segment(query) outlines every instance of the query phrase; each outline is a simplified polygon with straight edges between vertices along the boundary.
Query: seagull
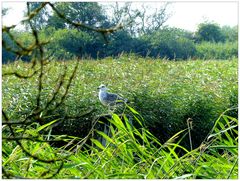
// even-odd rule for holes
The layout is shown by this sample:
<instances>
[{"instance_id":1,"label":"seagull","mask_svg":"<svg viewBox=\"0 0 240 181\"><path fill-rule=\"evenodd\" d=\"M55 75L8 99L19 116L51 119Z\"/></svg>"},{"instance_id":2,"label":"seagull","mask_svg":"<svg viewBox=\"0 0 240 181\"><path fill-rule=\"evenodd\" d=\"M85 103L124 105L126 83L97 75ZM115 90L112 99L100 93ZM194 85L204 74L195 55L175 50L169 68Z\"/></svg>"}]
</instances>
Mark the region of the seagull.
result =
<instances>
[{"instance_id":1,"label":"seagull","mask_svg":"<svg viewBox=\"0 0 240 181\"><path fill-rule=\"evenodd\" d=\"M99 99L100 101L103 105L111 107L117 105L115 104L126 103L127 101L127 99L125 99L116 94L112 93L109 93L107 92L108 88L103 84L102 84L98 87L99 91Z\"/></svg>"}]
</instances>

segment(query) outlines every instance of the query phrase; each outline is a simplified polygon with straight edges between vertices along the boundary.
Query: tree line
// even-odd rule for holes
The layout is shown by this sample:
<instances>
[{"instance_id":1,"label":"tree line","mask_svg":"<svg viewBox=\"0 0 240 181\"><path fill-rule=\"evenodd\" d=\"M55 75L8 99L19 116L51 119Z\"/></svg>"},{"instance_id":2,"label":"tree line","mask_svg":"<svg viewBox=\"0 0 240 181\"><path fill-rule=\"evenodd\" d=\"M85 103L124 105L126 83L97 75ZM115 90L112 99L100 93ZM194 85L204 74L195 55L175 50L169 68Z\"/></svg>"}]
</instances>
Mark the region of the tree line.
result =
<instances>
[{"instance_id":1,"label":"tree line","mask_svg":"<svg viewBox=\"0 0 240 181\"><path fill-rule=\"evenodd\" d=\"M182 29L165 26L165 22L169 19L170 15L167 10L169 5L168 3L163 4L160 8L156 9L149 14L147 5L142 5L139 9L133 8L132 3L126 3L121 6L117 3L106 6L95 2L75 2L67 3L61 2L55 4L56 9L71 21L83 23L92 27L101 27L108 28L120 22L124 24L123 28L106 36L102 36L95 32L84 28L76 28L74 25L66 23L66 20L60 17L55 11L51 12L46 8L39 12L32 20L35 27L39 32L40 38L49 42L45 47L48 53L56 59L62 59L66 60L80 57L97 59L111 56L113 57L121 55L123 53L132 53L144 57L148 56L156 58L165 58L171 60L202 59L228 59L233 57L237 57L238 53L237 43L238 31L237 26L233 27L226 26L220 27L216 22L204 22L199 24L196 32L192 32ZM17 39L25 45L31 44L33 38L28 30L30 29L29 25L25 24L25 30L14 30L12 33ZM3 48L2 57L3 63L14 61L17 56ZM3 38L9 47L17 47L8 34L3 33ZM31 3L31 10L37 9L41 3ZM31 61L31 55L27 55L20 58L24 61ZM4 9L4 15L8 11Z\"/></svg>"}]
</instances>

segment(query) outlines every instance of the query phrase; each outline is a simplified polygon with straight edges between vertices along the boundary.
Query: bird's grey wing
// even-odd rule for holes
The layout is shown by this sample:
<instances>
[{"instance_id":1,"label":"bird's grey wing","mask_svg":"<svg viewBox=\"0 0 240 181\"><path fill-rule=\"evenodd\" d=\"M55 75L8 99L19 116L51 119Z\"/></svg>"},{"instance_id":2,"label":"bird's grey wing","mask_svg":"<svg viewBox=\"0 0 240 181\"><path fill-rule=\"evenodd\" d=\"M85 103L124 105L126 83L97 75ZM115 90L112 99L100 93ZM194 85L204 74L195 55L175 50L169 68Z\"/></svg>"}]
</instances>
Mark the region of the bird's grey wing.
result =
<instances>
[{"instance_id":1,"label":"bird's grey wing","mask_svg":"<svg viewBox=\"0 0 240 181\"><path fill-rule=\"evenodd\" d=\"M118 95L117 94L107 93L104 100L106 104L110 106L114 106L118 97Z\"/></svg>"},{"instance_id":2,"label":"bird's grey wing","mask_svg":"<svg viewBox=\"0 0 240 181\"><path fill-rule=\"evenodd\" d=\"M118 99L118 95L116 94L111 93L107 93L106 99L110 102L113 102L117 100Z\"/></svg>"},{"instance_id":3,"label":"bird's grey wing","mask_svg":"<svg viewBox=\"0 0 240 181\"><path fill-rule=\"evenodd\" d=\"M107 103L112 106L116 104L123 104L121 103L125 102L127 101L118 95L113 93L107 93L106 100Z\"/></svg>"}]
</instances>

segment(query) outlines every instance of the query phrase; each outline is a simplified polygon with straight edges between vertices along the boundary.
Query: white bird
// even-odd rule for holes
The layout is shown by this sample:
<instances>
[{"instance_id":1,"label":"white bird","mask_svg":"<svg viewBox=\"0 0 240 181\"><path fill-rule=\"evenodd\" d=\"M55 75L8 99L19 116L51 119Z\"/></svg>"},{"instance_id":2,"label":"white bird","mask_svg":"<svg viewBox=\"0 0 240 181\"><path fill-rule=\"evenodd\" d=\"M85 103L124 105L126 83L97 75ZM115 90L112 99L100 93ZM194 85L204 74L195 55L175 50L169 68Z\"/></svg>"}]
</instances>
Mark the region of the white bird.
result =
<instances>
[{"instance_id":1,"label":"white bird","mask_svg":"<svg viewBox=\"0 0 240 181\"><path fill-rule=\"evenodd\" d=\"M116 105L117 104L125 102L126 104L127 100L128 99L124 99L118 95L113 93L109 93L107 92L108 88L104 85L102 84L98 87L99 91L99 99L100 101L103 105L111 107Z\"/></svg>"}]
</instances>

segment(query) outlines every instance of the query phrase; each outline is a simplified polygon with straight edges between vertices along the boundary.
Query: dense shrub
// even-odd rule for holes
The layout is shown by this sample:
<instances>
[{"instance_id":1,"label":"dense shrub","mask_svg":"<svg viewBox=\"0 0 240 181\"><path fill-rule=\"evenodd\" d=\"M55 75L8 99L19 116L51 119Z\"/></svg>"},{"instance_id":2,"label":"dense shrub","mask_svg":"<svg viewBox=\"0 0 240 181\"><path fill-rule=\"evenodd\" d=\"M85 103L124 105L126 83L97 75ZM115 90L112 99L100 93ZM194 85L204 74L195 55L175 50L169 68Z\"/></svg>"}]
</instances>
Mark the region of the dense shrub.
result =
<instances>
[{"instance_id":1,"label":"dense shrub","mask_svg":"<svg viewBox=\"0 0 240 181\"><path fill-rule=\"evenodd\" d=\"M196 57L202 59L230 59L236 57L238 57L238 42L234 42L218 43L203 42L201 43L196 45Z\"/></svg>"},{"instance_id":2,"label":"dense shrub","mask_svg":"<svg viewBox=\"0 0 240 181\"><path fill-rule=\"evenodd\" d=\"M132 99L133 104L132 106L136 108L146 121L146 125L149 130L157 137L163 142L165 141L172 136L171 134L173 129L175 129L174 126L177 114L174 114L175 110L175 108L173 104L169 98L160 95L156 96L149 95L149 94L145 92L140 92L142 93L133 93L133 101Z\"/></svg>"},{"instance_id":3,"label":"dense shrub","mask_svg":"<svg viewBox=\"0 0 240 181\"><path fill-rule=\"evenodd\" d=\"M105 55L103 56L116 56L122 53L130 53L131 51L135 52L135 46L134 41L135 39L131 37L127 31L122 31L124 30L120 31L113 33L114 34L110 36L108 44L106 44L105 49Z\"/></svg>"},{"instance_id":4,"label":"dense shrub","mask_svg":"<svg viewBox=\"0 0 240 181\"><path fill-rule=\"evenodd\" d=\"M123 53L133 53L145 57L155 57L165 58L171 60L202 59L230 59L233 57L237 57L238 53L237 32L237 27L233 27L233 28L225 26L219 30L219 26L218 29L226 42L215 41L211 41L202 35L205 39L199 37L199 31L194 35L190 32L181 29L165 27L150 34L146 34L138 37L133 37L125 30L121 30L113 33L104 38L104 37L97 33L88 33L90 32L75 29L61 28L56 29L50 26L40 31L39 33L41 41L50 41L45 50L55 58L69 60L75 57L90 57L95 59L107 57L111 56L114 57L118 56ZM23 32L15 31L13 33L15 37L23 43L23 45L28 46L32 44L34 40L30 32ZM14 61L16 57L14 54L7 51L3 47L3 63L10 61ZM7 43L8 46L17 48L7 35L3 32L3 38ZM31 55L27 56L23 56L21 60L30 61Z\"/></svg>"},{"instance_id":5,"label":"dense shrub","mask_svg":"<svg viewBox=\"0 0 240 181\"><path fill-rule=\"evenodd\" d=\"M198 147L205 138L210 131L214 124L214 119L215 121L218 117L217 115L222 114L220 113L224 111L224 108L218 105L216 98L213 99L214 95L210 93L205 93L203 92L195 95L191 95L192 97L191 101L188 102L184 111L181 111L180 122L178 119L178 124L176 125L180 127L180 123L182 120L182 124L185 125L185 129L187 127L187 123L188 119L190 121L192 125L191 132L191 139L193 148L194 148ZM190 141L188 136L184 138L183 142L186 147L190 149Z\"/></svg>"},{"instance_id":6,"label":"dense shrub","mask_svg":"<svg viewBox=\"0 0 240 181\"><path fill-rule=\"evenodd\" d=\"M147 48L151 51L150 52L149 56L165 58L170 59L187 59L194 56L196 50L195 49L194 43L190 38L189 40L189 36L191 36L189 32L186 32L180 29L170 28L166 28L164 29L159 31L146 37L145 36L145 40L149 41L150 47Z\"/></svg>"},{"instance_id":7,"label":"dense shrub","mask_svg":"<svg viewBox=\"0 0 240 181\"><path fill-rule=\"evenodd\" d=\"M92 43L92 37L86 33L84 32L79 31L75 29L69 29L71 30L65 29L61 29L54 31L53 35L51 35L51 42L48 46L48 51L53 52L55 57L58 59L70 59L77 56L83 56L84 53L87 53L87 49L90 43Z\"/></svg>"},{"instance_id":8,"label":"dense shrub","mask_svg":"<svg viewBox=\"0 0 240 181\"><path fill-rule=\"evenodd\" d=\"M223 34L219 25L215 23L210 23L207 22L199 24L198 29L195 36L198 42L206 41L211 42L224 42L225 40L225 38Z\"/></svg>"},{"instance_id":9,"label":"dense shrub","mask_svg":"<svg viewBox=\"0 0 240 181\"><path fill-rule=\"evenodd\" d=\"M147 128L163 143L171 137L177 132L182 130L188 128L187 121L191 119L193 127L191 131L192 146L195 148L199 146L202 141L203 141L213 125L219 114L224 111L224 107L218 104L217 100L212 98L214 95L210 93L199 92L195 94L190 93L187 97L178 94L174 95L173 94L165 95L157 94L159 95L150 95L146 92L140 93L133 93L133 105L139 112L147 122L146 123ZM185 147L190 149L189 138L185 137L182 142Z\"/></svg>"},{"instance_id":10,"label":"dense shrub","mask_svg":"<svg viewBox=\"0 0 240 181\"><path fill-rule=\"evenodd\" d=\"M231 27L229 26L223 26L221 29L223 35L226 41L233 42L239 41L238 40L238 26Z\"/></svg>"}]
</instances>

